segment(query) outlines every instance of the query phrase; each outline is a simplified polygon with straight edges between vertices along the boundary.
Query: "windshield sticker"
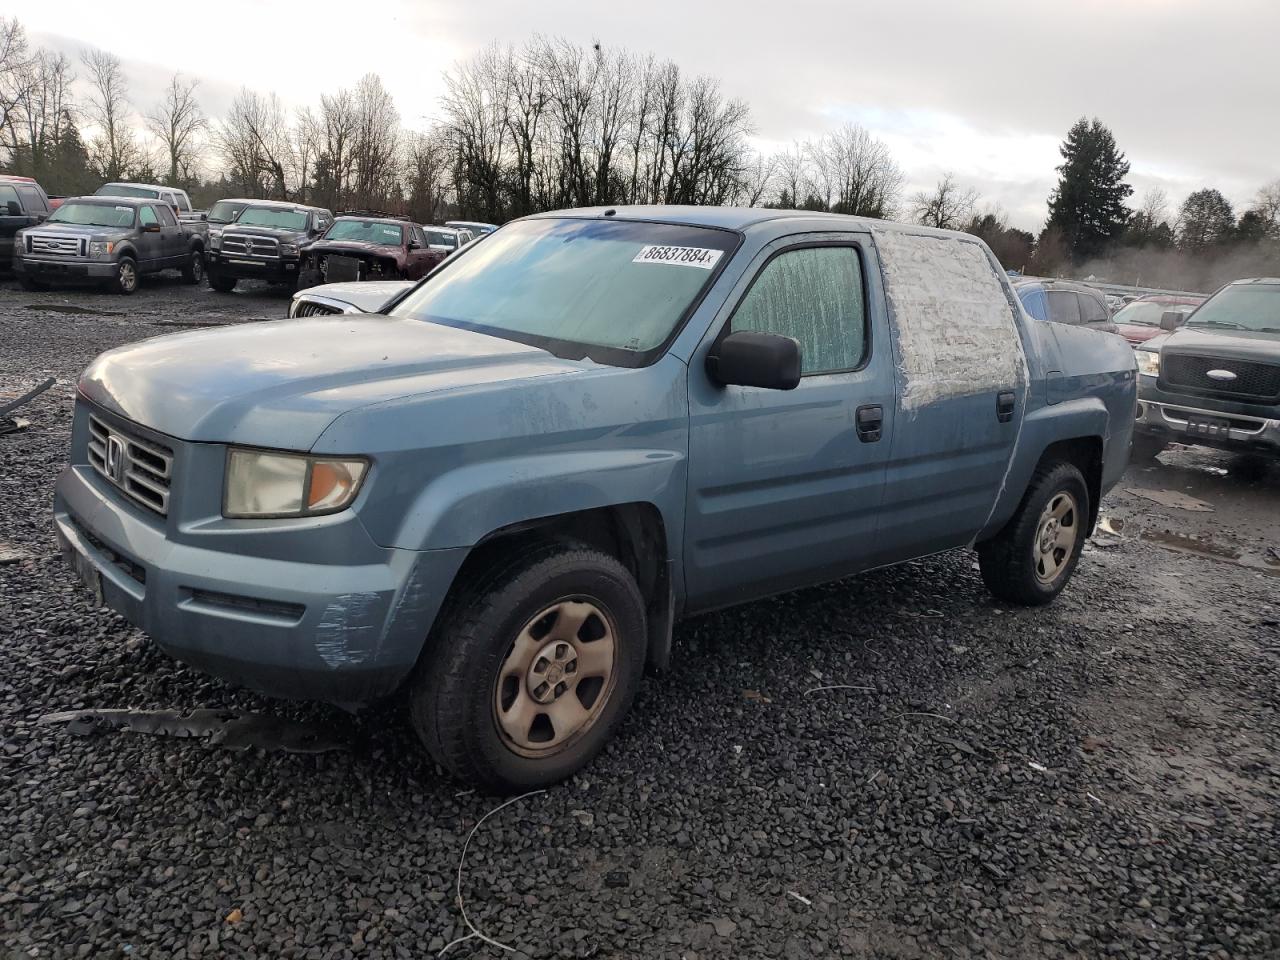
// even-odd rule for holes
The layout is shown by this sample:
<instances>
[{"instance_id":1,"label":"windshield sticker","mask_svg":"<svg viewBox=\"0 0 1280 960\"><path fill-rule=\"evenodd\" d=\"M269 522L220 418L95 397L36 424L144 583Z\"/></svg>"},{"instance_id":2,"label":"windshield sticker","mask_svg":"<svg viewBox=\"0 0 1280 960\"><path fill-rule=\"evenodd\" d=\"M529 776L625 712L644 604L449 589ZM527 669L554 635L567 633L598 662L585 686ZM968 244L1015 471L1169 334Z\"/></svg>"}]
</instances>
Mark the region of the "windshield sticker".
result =
<instances>
[{"instance_id":1,"label":"windshield sticker","mask_svg":"<svg viewBox=\"0 0 1280 960\"><path fill-rule=\"evenodd\" d=\"M132 212L132 208L127 206L115 206L115 210L119 212L123 212L127 213Z\"/></svg>"},{"instance_id":2,"label":"windshield sticker","mask_svg":"<svg viewBox=\"0 0 1280 960\"><path fill-rule=\"evenodd\" d=\"M715 266L724 251L718 249L657 245L645 245L633 259L632 263L653 263L694 267L709 270Z\"/></svg>"}]
</instances>

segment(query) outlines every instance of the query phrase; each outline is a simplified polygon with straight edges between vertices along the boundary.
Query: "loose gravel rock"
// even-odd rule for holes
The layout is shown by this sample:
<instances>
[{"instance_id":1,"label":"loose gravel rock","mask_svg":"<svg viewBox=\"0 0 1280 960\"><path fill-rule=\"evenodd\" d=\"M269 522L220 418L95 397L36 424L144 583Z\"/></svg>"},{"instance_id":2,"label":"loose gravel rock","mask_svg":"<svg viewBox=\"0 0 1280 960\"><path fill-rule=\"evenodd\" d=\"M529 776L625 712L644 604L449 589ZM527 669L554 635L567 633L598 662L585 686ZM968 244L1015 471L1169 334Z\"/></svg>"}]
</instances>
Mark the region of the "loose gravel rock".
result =
<instances>
[{"instance_id":1,"label":"loose gravel rock","mask_svg":"<svg viewBox=\"0 0 1280 960\"><path fill-rule=\"evenodd\" d=\"M507 807L485 823L470 845L461 889L476 927L524 957L579 957L1264 956L1280 954L1280 841L1276 821L1280 766L1280 579L1129 538L1089 547L1071 588L1047 610L1005 609L984 592L971 555L961 551L692 620L679 627L674 670L646 681L629 721L595 764L570 782ZM32 428L0 439L0 539L30 555L0 566L0 942L11 957L425 958L467 932L454 901L455 872L468 831L500 802L446 780L417 747L396 703L353 719L323 706L270 702L194 672L160 654L120 617L94 608L56 554L48 517L52 484L65 458L76 374L98 351L187 324L281 316L287 299L258 290L227 296L161 282L128 299L93 293L28 294L0 286L0 396L52 375L58 385L24 411ZM347 730L353 749L302 756L121 732L79 736L38 719L53 711L119 707L254 710ZM472 938L449 951L455 957L511 956Z\"/></svg>"}]
</instances>

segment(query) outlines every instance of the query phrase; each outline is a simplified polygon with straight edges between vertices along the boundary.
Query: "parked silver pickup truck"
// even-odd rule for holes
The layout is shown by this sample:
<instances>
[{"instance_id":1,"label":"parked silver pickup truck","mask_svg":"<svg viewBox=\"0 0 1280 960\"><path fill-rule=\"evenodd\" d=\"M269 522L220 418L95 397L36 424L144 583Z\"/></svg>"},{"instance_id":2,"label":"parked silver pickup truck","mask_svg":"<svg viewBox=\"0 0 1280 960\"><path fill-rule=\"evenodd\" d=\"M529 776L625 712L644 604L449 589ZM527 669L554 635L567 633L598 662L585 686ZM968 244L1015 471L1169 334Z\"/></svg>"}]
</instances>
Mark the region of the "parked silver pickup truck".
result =
<instances>
[{"instance_id":1,"label":"parked silver pickup truck","mask_svg":"<svg viewBox=\"0 0 1280 960\"><path fill-rule=\"evenodd\" d=\"M1016 604L1047 604L1069 583L1104 496L1126 467L1136 405L1134 352L1121 337L1028 319L989 249L974 236L833 215L674 206L574 210L517 220L453 255L382 313L319 316L157 338L102 354L81 377L68 466L56 486L55 526L66 553L95 593L182 661L269 693L359 706L403 688L413 723L432 756L456 775L498 790L553 783L585 765L621 724L646 668L669 664L677 618L955 548L976 547L983 578L994 595Z\"/></svg>"},{"instance_id":2,"label":"parked silver pickup truck","mask_svg":"<svg viewBox=\"0 0 1280 960\"><path fill-rule=\"evenodd\" d=\"M94 196L67 199L43 224L18 231L14 241L13 268L25 289L42 289L53 283L99 283L128 296L136 291L140 276L169 269L178 270L188 283L199 283L204 275L204 230L179 220L165 203L130 198Z\"/></svg>"}]
</instances>

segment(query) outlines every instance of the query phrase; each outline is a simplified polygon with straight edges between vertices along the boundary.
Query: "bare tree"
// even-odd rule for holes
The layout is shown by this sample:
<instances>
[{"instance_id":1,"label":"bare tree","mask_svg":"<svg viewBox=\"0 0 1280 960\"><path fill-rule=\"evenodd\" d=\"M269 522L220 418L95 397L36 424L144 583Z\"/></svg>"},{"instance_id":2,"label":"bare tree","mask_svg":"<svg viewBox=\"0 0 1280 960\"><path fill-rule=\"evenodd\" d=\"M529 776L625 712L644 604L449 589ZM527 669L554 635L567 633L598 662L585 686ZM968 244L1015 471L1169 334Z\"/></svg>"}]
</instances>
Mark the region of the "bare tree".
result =
<instances>
[{"instance_id":1,"label":"bare tree","mask_svg":"<svg viewBox=\"0 0 1280 960\"><path fill-rule=\"evenodd\" d=\"M809 156L814 169L814 182L817 194L827 208L834 212L878 218L890 218L895 214L904 177L885 144L875 138L864 128L855 124L846 124L809 145Z\"/></svg>"},{"instance_id":2,"label":"bare tree","mask_svg":"<svg viewBox=\"0 0 1280 960\"><path fill-rule=\"evenodd\" d=\"M227 115L214 130L213 139L230 178L241 185L251 196L266 196L278 199L291 199L290 176L294 169L290 141L290 133L280 101L274 93L265 95L243 88L233 101Z\"/></svg>"},{"instance_id":3,"label":"bare tree","mask_svg":"<svg viewBox=\"0 0 1280 960\"><path fill-rule=\"evenodd\" d=\"M371 208L391 192L399 146L399 116L391 96L376 74L368 73L360 80L355 93L355 135L352 145L353 173L353 202L358 207Z\"/></svg>"},{"instance_id":4,"label":"bare tree","mask_svg":"<svg viewBox=\"0 0 1280 960\"><path fill-rule=\"evenodd\" d=\"M1280 235L1280 178L1261 187L1256 196L1253 209L1257 211L1267 228L1268 233L1273 236Z\"/></svg>"},{"instance_id":5,"label":"bare tree","mask_svg":"<svg viewBox=\"0 0 1280 960\"><path fill-rule=\"evenodd\" d=\"M779 155L766 156L762 153L758 153L745 167L740 202L749 207L759 206L773 194L780 167Z\"/></svg>"},{"instance_id":6,"label":"bare tree","mask_svg":"<svg viewBox=\"0 0 1280 960\"><path fill-rule=\"evenodd\" d=\"M160 141L168 163L168 183L175 184L188 181L198 174L199 138L207 128L207 120L195 96L198 80L184 82L180 74L174 73L161 101L146 118L147 129Z\"/></svg>"},{"instance_id":7,"label":"bare tree","mask_svg":"<svg viewBox=\"0 0 1280 960\"><path fill-rule=\"evenodd\" d=\"M98 131L90 144L90 155L98 176L107 181L125 179L143 157L132 127L127 84L119 59L112 54L97 49L82 51L81 59L88 72L87 80L90 86L90 95L84 113Z\"/></svg>"},{"instance_id":8,"label":"bare tree","mask_svg":"<svg viewBox=\"0 0 1280 960\"><path fill-rule=\"evenodd\" d=\"M25 30L16 17L0 19L0 132L9 130L14 118L14 112L29 92L31 80L30 71L31 60Z\"/></svg>"},{"instance_id":9,"label":"bare tree","mask_svg":"<svg viewBox=\"0 0 1280 960\"><path fill-rule=\"evenodd\" d=\"M956 182L953 174L947 171L931 193L918 192L911 198L911 216L914 221L922 225L943 229L960 229L971 220L979 193L973 188L963 188Z\"/></svg>"}]
</instances>

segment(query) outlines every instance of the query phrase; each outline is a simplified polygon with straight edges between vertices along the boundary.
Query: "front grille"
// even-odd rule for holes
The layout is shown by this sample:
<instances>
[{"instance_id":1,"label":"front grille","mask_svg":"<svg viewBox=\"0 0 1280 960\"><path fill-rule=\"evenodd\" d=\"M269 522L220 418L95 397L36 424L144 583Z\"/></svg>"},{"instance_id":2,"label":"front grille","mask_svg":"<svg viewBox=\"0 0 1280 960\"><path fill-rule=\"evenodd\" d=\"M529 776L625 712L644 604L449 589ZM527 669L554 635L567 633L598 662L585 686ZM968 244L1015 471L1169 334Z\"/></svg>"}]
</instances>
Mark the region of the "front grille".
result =
<instances>
[{"instance_id":1,"label":"front grille","mask_svg":"<svg viewBox=\"0 0 1280 960\"><path fill-rule=\"evenodd\" d=\"M33 255L52 257L82 258L87 255L87 238L55 235L33 234L25 234L26 252Z\"/></svg>"},{"instance_id":2,"label":"front grille","mask_svg":"<svg viewBox=\"0 0 1280 960\"><path fill-rule=\"evenodd\" d=\"M93 415L89 417L90 436L88 450L89 461L97 472L135 501L162 516L167 515L173 468L173 452L169 448L143 439L126 431L110 426Z\"/></svg>"},{"instance_id":3,"label":"front grille","mask_svg":"<svg viewBox=\"0 0 1280 960\"><path fill-rule=\"evenodd\" d=\"M294 308L292 316L298 318L338 314L342 312L339 308L328 304L303 299L298 301Z\"/></svg>"},{"instance_id":4,"label":"front grille","mask_svg":"<svg viewBox=\"0 0 1280 960\"><path fill-rule=\"evenodd\" d=\"M229 233L224 230L221 241L221 253L242 257L252 257L272 259L278 259L280 255L279 248L279 242L274 238L233 233Z\"/></svg>"},{"instance_id":5,"label":"front grille","mask_svg":"<svg viewBox=\"0 0 1280 960\"><path fill-rule=\"evenodd\" d=\"M1166 386L1218 394L1269 400L1280 396L1280 365L1242 360L1174 354L1166 354L1161 361L1160 379ZM1220 379L1209 376L1209 371L1224 371L1234 374L1235 379Z\"/></svg>"}]
</instances>

